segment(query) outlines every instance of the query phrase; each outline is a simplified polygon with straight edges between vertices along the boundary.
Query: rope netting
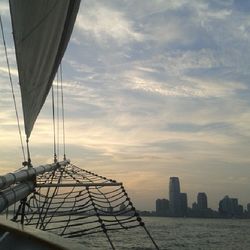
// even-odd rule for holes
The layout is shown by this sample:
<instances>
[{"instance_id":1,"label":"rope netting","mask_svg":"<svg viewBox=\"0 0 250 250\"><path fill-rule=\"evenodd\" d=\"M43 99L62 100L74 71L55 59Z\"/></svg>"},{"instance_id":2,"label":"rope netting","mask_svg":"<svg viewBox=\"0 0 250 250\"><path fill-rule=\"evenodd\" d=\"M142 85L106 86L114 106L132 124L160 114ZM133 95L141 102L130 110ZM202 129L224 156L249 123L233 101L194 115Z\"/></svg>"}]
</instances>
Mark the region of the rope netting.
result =
<instances>
[{"instance_id":1,"label":"rope netting","mask_svg":"<svg viewBox=\"0 0 250 250\"><path fill-rule=\"evenodd\" d=\"M25 209L24 224L34 226L42 230L52 232L66 238L71 238L100 233L104 233L110 244L111 248L115 249L112 241L110 235L112 231L136 228L141 227L152 242L156 249L158 248L148 231L124 188L122 184L110 179L98 175L86 170L81 169L74 165L68 164L67 166L63 166L52 172L48 172L42 175L37 176L36 189L34 193L27 197ZM14 218L15 221L20 221L22 217L21 204Z\"/></svg>"}]
</instances>

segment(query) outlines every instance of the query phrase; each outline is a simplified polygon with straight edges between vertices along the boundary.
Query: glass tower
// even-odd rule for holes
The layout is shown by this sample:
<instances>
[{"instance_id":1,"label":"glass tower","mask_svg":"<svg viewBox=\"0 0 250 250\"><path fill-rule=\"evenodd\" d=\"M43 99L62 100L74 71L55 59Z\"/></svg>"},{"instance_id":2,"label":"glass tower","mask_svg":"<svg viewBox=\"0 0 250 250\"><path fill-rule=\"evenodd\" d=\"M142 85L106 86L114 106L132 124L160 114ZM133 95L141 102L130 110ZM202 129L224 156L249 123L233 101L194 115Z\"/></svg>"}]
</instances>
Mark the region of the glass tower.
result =
<instances>
[{"instance_id":1,"label":"glass tower","mask_svg":"<svg viewBox=\"0 0 250 250\"><path fill-rule=\"evenodd\" d=\"M180 187L179 178L177 177L170 177L169 188L169 192L170 210L172 215L175 216L179 216L181 213L181 204L180 191Z\"/></svg>"},{"instance_id":2,"label":"glass tower","mask_svg":"<svg viewBox=\"0 0 250 250\"><path fill-rule=\"evenodd\" d=\"M207 209L207 197L206 193L199 192L201 193L198 193L197 197L197 201L198 209Z\"/></svg>"}]
</instances>

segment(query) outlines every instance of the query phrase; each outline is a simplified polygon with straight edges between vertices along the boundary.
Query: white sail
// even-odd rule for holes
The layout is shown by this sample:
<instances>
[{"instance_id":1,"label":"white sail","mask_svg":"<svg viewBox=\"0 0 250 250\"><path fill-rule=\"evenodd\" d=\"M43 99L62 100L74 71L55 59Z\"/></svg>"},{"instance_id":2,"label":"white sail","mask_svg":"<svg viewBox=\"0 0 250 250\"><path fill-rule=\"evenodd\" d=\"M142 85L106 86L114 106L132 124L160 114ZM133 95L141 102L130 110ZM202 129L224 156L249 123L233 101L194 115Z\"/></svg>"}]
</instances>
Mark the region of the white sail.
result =
<instances>
[{"instance_id":1,"label":"white sail","mask_svg":"<svg viewBox=\"0 0 250 250\"><path fill-rule=\"evenodd\" d=\"M10 0L10 5L14 38L15 44L17 63L19 75L19 82L21 90L25 129L26 136L29 138L37 117L43 105L51 87L53 80L66 48L71 34L77 13L79 8L80 0Z\"/></svg>"}]
</instances>

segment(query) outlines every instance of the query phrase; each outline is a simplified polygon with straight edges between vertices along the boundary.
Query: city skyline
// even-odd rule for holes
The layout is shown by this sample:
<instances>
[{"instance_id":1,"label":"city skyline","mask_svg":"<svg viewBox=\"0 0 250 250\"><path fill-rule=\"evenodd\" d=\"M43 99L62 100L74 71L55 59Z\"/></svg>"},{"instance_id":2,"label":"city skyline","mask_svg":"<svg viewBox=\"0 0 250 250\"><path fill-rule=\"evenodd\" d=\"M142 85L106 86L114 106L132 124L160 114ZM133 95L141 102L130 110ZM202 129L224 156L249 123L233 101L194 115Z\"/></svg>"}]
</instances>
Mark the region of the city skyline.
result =
<instances>
[{"instance_id":1,"label":"city skyline","mask_svg":"<svg viewBox=\"0 0 250 250\"><path fill-rule=\"evenodd\" d=\"M176 215L178 216L180 212L178 210L180 209L181 205L181 196L184 195L186 200L187 206L191 208L195 206L198 209L206 209L211 208L214 210L219 210L220 203L223 199L228 197L232 195L228 194L225 194L218 200L217 207L213 207L209 206L209 199L207 194L208 193L197 190L195 199L194 200L190 200L189 198L189 194L184 192L181 188L181 183L180 178L176 176L175 177L171 176L173 177L169 177L169 189L168 196L162 196L161 198L157 197L156 203L157 205L157 200L164 200L165 205L167 206L168 206L170 211L171 211L172 215ZM250 205L250 200L244 205L242 205L243 209L247 210ZM233 200L237 200L238 205L239 197L236 198L230 198ZM166 205L166 201L167 201L167 205Z\"/></svg>"},{"instance_id":2,"label":"city skyline","mask_svg":"<svg viewBox=\"0 0 250 250\"><path fill-rule=\"evenodd\" d=\"M208 195L204 192L197 191L196 201L192 202L192 206L188 206L188 194L183 192L182 193L181 185L179 177L169 177L169 196L167 197L157 198L155 202L155 210L148 214L152 216L152 215L168 217L187 217L210 218L230 218L234 217L239 218L250 218L250 200L246 207L240 204L238 198L235 197L233 198L226 195L218 202L218 209L211 209L208 205Z\"/></svg>"},{"instance_id":3,"label":"city skyline","mask_svg":"<svg viewBox=\"0 0 250 250\"><path fill-rule=\"evenodd\" d=\"M123 183L137 209L153 210L156 196L164 197L168 192L166 181L171 176L178 176L182 182L182 190L188 194L188 202L196 200L197 190L207 193L209 206L216 210L219 200L227 194L231 197L239 197L239 201L245 208L249 198L250 182L249 154L250 142L250 86L249 82L250 50L249 1L237 0L222 1L176 0L163 1L145 0L118 1L112 0L87 0L82 2L76 22L71 40L62 62L64 91L66 142L67 157L78 166ZM16 123L2 39L0 37L0 141L2 146L0 152L0 174L13 171L21 167L22 155ZM53 162L53 133L51 99L50 94L39 116L30 139L30 149L34 166ZM0 2L1 17L3 21L11 69L20 118L22 114L8 2L4 0Z\"/></svg>"}]
</instances>

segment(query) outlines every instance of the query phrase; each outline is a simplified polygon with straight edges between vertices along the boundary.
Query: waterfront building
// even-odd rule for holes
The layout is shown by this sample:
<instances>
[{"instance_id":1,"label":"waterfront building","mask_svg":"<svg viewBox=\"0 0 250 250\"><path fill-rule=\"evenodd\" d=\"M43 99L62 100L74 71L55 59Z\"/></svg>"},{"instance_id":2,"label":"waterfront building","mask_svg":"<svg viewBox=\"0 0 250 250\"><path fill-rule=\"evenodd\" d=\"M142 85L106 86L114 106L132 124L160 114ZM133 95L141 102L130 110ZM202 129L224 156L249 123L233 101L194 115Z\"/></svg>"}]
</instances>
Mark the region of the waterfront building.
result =
<instances>
[{"instance_id":1,"label":"waterfront building","mask_svg":"<svg viewBox=\"0 0 250 250\"><path fill-rule=\"evenodd\" d=\"M168 214L169 208L169 200L165 199L157 199L156 202L156 214L159 216L166 216Z\"/></svg>"},{"instance_id":2,"label":"waterfront building","mask_svg":"<svg viewBox=\"0 0 250 250\"><path fill-rule=\"evenodd\" d=\"M179 178L177 177L170 177L169 188L169 193L170 211L172 216L180 216L181 214L181 209L180 192L180 187Z\"/></svg>"},{"instance_id":3,"label":"waterfront building","mask_svg":"<svg viewBox=\"0 0 250 250\"><path fill-rule=\"evenodd\" d=\"M188 208L187 193L180 193L180 213L182 216L186 216L187 214Z\"/></svg>"},{"instance_id":4,"label":"waterfront building","mask_svg":"<svg viewBox=\"0 0 250 250\"><path fill-rule=\"evenodd\" d=\"M219 210L220 214L227 216L232 216L231 199L230 200L229 196L225 196L219 203Z\"/></svg>"},{"instance_id":5,"label":"waterfront building","mask_svg":"<svg viewBox=\"0 0 250 250\"><path fill-rule=\"evenodd\" d=\"M229 196L225 196L219 203L219 213L223 216L229 217L240 216L243 214L243 206L238 204L238 199L236 198L230 198Z\"/></svg>"},{"instance_id":6,"label":"waterfront building","mask_svg":"<svg viewBox=\"0 0 250 250\"><path fill-rule=\"evenodd\" d=\"M195 201L192 205L192 210L197 210L198 208L198 206L196 202Z\"/></svg>"},{"instance_id":7,"label":"waterfront building","mask_svg":"<svg viewBox=\"0 0 250 250\"><path fill-rule=\"evenodd\" d=\"M207 197L206 193L202 192L199 192L197 196L197 208L203 210L208 208L207 203Z\"/></svg>"},{"instance_id":8,"label":"waterfront building","mask_svg":"<svg viewBox=\"0 0 250 250\"><path fill-rule=\"evenodd\" d=\"M247 211L250 215L250 203L248 203L247 206Z\"/></svg>"},{"instance_id":9,"label":"waterfront building","mask_svg":"<svg viewBox=\"0 0 250 250\"><path fill-rule=\"evenodd\" d=\"M243 215L244 211L244 209L242 205L238 205L237 212L238 215Z\"/></svg>"}]
</instances>

